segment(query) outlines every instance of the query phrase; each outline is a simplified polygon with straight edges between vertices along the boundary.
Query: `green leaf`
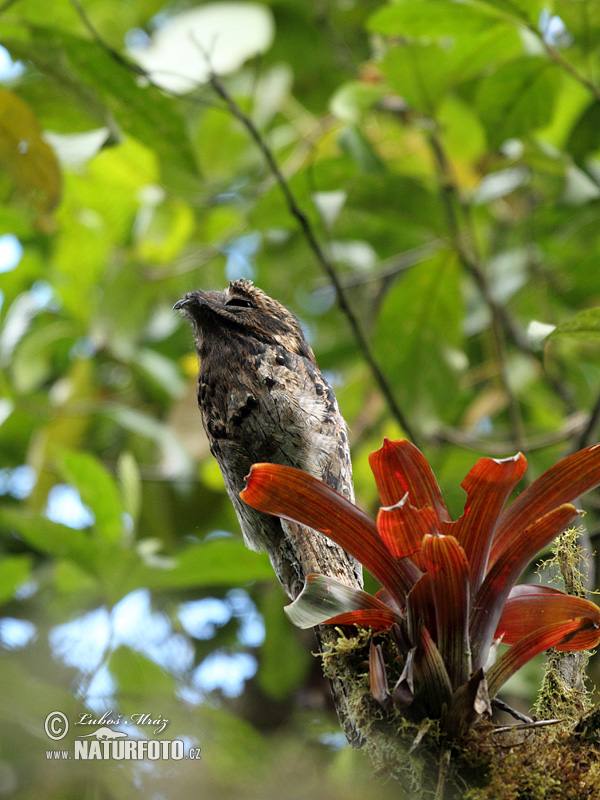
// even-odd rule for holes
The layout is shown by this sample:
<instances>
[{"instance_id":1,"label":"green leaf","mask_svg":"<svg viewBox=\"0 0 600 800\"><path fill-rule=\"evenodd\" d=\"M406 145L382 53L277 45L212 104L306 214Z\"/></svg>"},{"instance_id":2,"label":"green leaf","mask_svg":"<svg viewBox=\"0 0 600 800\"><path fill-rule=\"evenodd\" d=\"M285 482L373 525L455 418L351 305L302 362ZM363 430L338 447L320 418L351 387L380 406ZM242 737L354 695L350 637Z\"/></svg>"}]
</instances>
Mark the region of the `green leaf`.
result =
<instances>
[{"instance_id":1,"label":"green leaf","mask_svg":"<svg viewBox=\"0 0 600 800\"><path fill-rule=\"evenodd\" d=\"M508 138L518 138L546 125L551 121L555 99L560 83L560 74L557 66L543 57L523 57L501 65L491 74L480 81L477 87L476 98L476 106L486 127L489 141L492 146L497 146Z\"/></svg>"},{"instance_id":2,"label":"green leaf","mask_svg":"<svg viewBox=\"0 0 600 800\"><path fill-rule=\"evenodd\" d=\"M580 312L567 321L557 326L548 338L567 337L574 338L583 340L600 341L600 308L591 308Z\"/></svg>"},{"instance_id":3,"label":"green leaf","mask_svg":"<svg viewBox=\"0 0 600 800\"><path fill-rule=\"evenodd\" d=\"M338 139L341 150L353 159L359 166L362 171L366 173L380 173L385 171L385 167L383 163L376 153L369 141L357 125L347 125L340 133Z\"/></svg>"},{"instance_id":4,"label":"green leaf","mask_svg":"<svg viewBox=\"0 0 600 800\"><path fill-rule=\"evenodd\" d=\"M458 381L464 362L461 349L463 345L462 310L464 305L461 270L454 256L444 249L404 274L387 294L378 317L374 340L381 362L402 406L412 419L431 426L437 415L443 414L445 419L453 419L456 412L454 398L459 396Z\"/></svg>"},{"instance_id":5,"label":"green leaf","mask_svg":"<svg viewBox=\"0 0 600 800\"><path fill-rule=\"evenodd\" d=\"M125 451L120 454L117 464L117 472L119 480L123 509L126 513L130 515L135 525L138 519L141 507L142 497L142 487L140 474L138 465L133 454L128 451Z\"/></svg>"},{"instance_id":6,"label":"green leaf","mask_svg":"<svg viewBox=\"0 0 600 800\"><path fill-rule=\"evenodd\" d=\"M385 88L378 84L374 85L355 81L342 85L331 98L330 105L331 112L341 120L351 123L358 123L365 112L376 104L385 94Z\"/></svg>"},{"instance_id":7,"label":"green leaf","mask_svg":"<svg viewBox=\"0 0 600 800\"><path fill-rule=\"evenodd\" d=\"M15 534L35 550L53 556L68 557L87 569L93 572L96 564L97 548L95 543L88 534L51 521L42 516L15 509L0 509L0 534L11 537Z\"/></svg>"},{"instance_id":8,"label":"green leaf","mask_svg":"<svg viewBox=\"0 0 600 800\"><path fill-rule=\"evenodd\" d=\"M3 603L11 598L17 589L29 579L32 565L32 557L29 555L18 555L16 556L4 556L0 561L0 603Z\"/></svg>"},{"instance_id":9,"label":"green leaf","mask_svg":"<svg viewBox=\"0 0 600 800\"><path fill-rule=\"evenodd\" d=\"M123 130L156 151L165 167L182 175L197 175L197 169L184 121L177 107L177 101L150 84L144 85L142 78L114 60L108 52L97 42L48 28L33 27L31 43L17 42L11 44L12 51L17 57L30 60L45 74L76 94L84 105L90 104L102 118L112 114Z\"/></svg>"},{"instance_id":10,"label":"green leaf","mask_svg":"<svg viewBox=\"0 0 600 800\"><path fill-rule=\"evenodd\" d=\"M432 113L451 91L510 58L522 53L522 45L516 31L504 25L495 25L475 36L440 42L427 39L407 41L390 48L379 65L395 90L414 109Z\"/></svg>"},{"instance_id":11,"label":"green leaf","mask_svg":"<svg viewBox=\"0 0 600 800\"><path fill-rule=\"evenodd\" d=\"M170 697L174 690L173 678L160 667L141 653L133 651L122 645L111 653L108 663L108 667L118 687L118 693L124 705L133 706L139 714L139 702L147 696L158 698L162 695Z\"/></svg>"},{"instance_id":12,"label":"green leaf","mask_svg":"<svg viewBox=\"0 0 600 800\"><path fill-rule=\"evenodd\" d=\"M597 133L600 126L600 102L596 99L584 110L572 129L565 149L570 152L576 164L583 166L587 157L597 152L600 146L598 139Z\"/></svg>"},{"instance_id":13,"label":"green leaf","mask_svg":"<svg viewBox=\"0 0 600 800\"><path fill-rule=\"evenodd\" d=\"M256 581L273 579L273 573L268 557L263 553L259 554L247 549L241 540L236 538L222 538L206 542L192 545L182 550L177 556L173 566L160 569L141 568L135 576L141 587L145 585L162 589L177 589L210 586L240 586Z\"/></svg>"},{"instance_id":14,"label":"green leaf","mask_svg":"<svg viewBox=\"0 0 600 800\"><path fill-rule=\"evenodd\" d=\"M512 18L516 21L530 22L537 28L541 11L548 8L547 0L484 0L481 4L484 9L487 5L492 9L497 9L505 14L508 18Z\"/></svg>"},{"instance_id":15,"label":"green leaf","mask_svg":"<svg viewBox=\"0 0 600 800\"><path fill-rule=\"evenodd\" d=\"M393 37L435 39L454 37L470 37L479 35L486 29L497 23L497 18L479 7L466 2L453 2L449 0L404 0L381 8L370 17L368 27L371 31Z\"/></svg>"},{"instance_id":16,"label":"green leaf","mask_svg":"<svg viewBox=\"0 0 600 800\"><path fill-rule=\"evenodd\" d=\"M100 461L89 453L72 451L63 451L57 458L59 468L63 477L77 488L81 495L83 502L89 506L95 515L95 521L94 528L104 541L115 544L121 540L123 529L123 522L122 517L123 507L115 481Z\"/></svg>"},{"instance_id":17,"label":"green leaf","mask_svg":"<svg viewBox=\"0 0 600 800\"><path fill-rule=\"evenodd\" d=\"M303 641L296 635L291 634L289 624L282 609L282 591L279 585L273 584L263 597L259 607L264 619L265 627L265 640L262 646L257 680L262 690L269 696L282 701L300 686L308 671L312 658Z\"/></svg>"}]
</instances>

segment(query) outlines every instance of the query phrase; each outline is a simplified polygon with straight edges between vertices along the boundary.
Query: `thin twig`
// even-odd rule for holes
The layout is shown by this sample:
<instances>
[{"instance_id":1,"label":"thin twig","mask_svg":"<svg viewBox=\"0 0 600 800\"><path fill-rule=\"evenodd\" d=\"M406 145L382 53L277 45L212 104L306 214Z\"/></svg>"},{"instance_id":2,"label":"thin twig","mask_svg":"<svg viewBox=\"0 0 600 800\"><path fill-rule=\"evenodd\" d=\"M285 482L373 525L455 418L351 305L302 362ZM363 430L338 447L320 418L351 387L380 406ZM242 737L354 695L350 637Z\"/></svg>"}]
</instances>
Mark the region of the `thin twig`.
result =
<instances>
[{"instance_id":1,"label":"thin twig","mask_svg":"<svg viewBox=\"0 0 600 800\"><path fill-rule=\"evenodd\" d=\"M577 441L576 449L582 449L591 443L595 429L600 421L600 395L599 395L590 413L588 421L585 427L581 433Z\"/></svg>"},{"instance_id":2,"label":"thin twig","mask_svg":"<svg viewBox=\"0 0 600 800\"><path fill-rule=\"evenodd\" d=\"M531 31L535 33L542 43L546 52L552 60L592 94L600 102L600 88L579 72L575 66L564 57L558 49L551 45L535 26L528 26Z\"/></svg>"},{"instance_id":3,"label":"thin twig","mask_svg":"<svg viewBox=\"0 0 600 800\"><path fill-rule=\"evenodd\" d=\"M527 724L532 724L535 720L513 708L508 704L498 698L493 698L491 701L491 705L496 708L509 714L520 721Z\"/></svg>"},{"instance_id":4,"label":"thin twig","mask_svg":"<svg viewBox=\"0 0 600 800\"><path fill-rule=\"evenodd\" d=\"M489 732L493 735L511 731L518 731L537 728L554 725L561 723L564 720L556 719L551 720L540 720L527 723L503 726L495 728Z\"/></svg>"},{"instance_id":5,"label":"thin twig","mask_svg":"<svg viewBox=\"0 0 600 800\"><path fill-rule=\"evenodd\" d=\"M148 77L145 70L122 56L118 51L113 48L105 41L94 27L85 10L78 0L69 0L92 37L117 63L136 74Z\"/></svg>"},{"instance_id":6,"label":"thin twig","mask_svg":"<svg viewBox=\"0 0 600 800\"><path fill-rule=\"evenodd\" d=\"M335 288L338 304L342 312L346 317L361 351L377 383L389 406L391 412L413 443L418 444L418 439L412 426L399 406L390 386L374 356L357 317L350 305L336 271L324 252L306 215L299 206L287 182L281 172L272 152L261 134L248 115L245 114L230 94L218 76L211 74L209 81L217 95L222 98L230 111L246 129L259 149L282 192L291 215L298 221L306 241L316 257L319 264L326 274Z\"/></svg>"},{"instance_id":7,"label":"thin twig","mask_svg":"<svg viewBox=\"0 0 600 800\"><path fill-rule=\"evenodd\" d=\"M395 277L400 273L409 269L419 263L432 254L441 246L443 240L438 239L397 254L381 261L367 273L357 272L345 274L339 278L340 283L344 289L357 287ZM330 282L325 277L316 282L315 292L321 291L325 288L330 286Z\"/></svg>"},{"instance_id":8,"label":"thin twig","mask_svg":"<svg viewBox=\"0 0 600 800\"><path fill-rule=\"evenodd\" d=\"M502 456L511 451L514 446L512 442L491 441L487 439L476 437L466 432L451 428L441 428L432 435L433 440L444 441L477 451L485 451L491 455ZM579 413L567 418L561 429L526 439L524 443L526 452L531 452L543 449L573 438L581 432L585 425L583 414Z\"/></svg>"},{"instance_id":9,"label":"thin twig","mask_svg":"<svg viewBox=\"0 0 600 800\"><path fill-rule=\"evenodd\" d=\"M450 766L451 754L450 748L443 750L440 756L439 763L438 779L435 793L434 800L443 800L446 781Z\"/></svg>"}]
</instances>

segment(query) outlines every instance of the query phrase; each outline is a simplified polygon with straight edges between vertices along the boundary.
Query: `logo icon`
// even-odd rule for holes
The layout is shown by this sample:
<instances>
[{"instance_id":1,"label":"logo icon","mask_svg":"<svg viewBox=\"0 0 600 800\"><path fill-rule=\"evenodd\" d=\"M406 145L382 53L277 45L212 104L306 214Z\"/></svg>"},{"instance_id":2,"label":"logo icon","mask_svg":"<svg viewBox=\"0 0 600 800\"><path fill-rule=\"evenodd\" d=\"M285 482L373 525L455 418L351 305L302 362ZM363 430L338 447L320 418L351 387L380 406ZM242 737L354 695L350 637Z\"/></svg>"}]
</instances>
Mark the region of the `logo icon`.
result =
<instances>
[{"instance_id":1,"label":"logo icon","mask_svg":"<svg viewBox=\"0 0 600 800\"><path fill-rule=\"evenodd\" d=\"M66 715L59 711L53 711L48 714L44 723L45 734L51 739L56 741L62 739L67 733L69 725Z\"/></svg>"},{"instance_id":2,"label":"logo icon","mask_svg":"<svg viewBox=\"0 0 600 800\"><path fill-rule=\"evenodd\" d=\"M104 726L89 734L79 736L76 738L88 738L93 737L99 740L110 740L123 738L129 735L126 733L114 730L106 726Z\"/></svg>"}]
</instances>

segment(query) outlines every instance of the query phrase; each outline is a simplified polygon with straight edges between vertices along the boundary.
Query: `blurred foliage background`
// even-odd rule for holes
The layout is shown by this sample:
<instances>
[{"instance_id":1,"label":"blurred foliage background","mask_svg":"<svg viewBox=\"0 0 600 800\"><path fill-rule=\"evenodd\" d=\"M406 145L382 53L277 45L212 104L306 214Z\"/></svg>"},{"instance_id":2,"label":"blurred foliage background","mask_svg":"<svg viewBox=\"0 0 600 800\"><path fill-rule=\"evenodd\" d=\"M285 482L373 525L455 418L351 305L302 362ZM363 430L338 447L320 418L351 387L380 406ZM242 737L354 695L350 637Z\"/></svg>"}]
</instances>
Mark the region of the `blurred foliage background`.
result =
<instances>
[{"instance_id":1,"label":"blurred foliage background","mask_svg":"<svg viewBox=\"0 0 600 800\"><path fill-rule=\"evenodd\" d=\"M345 798L397 796L397 788L375 784L362 757L345 746L314 657L312 634L293 629L282 613L285 598L264 555L246 552L216 464L210 458L195 400L196 360L188 327L171 308L185 291L247 276L298 314L350 426L358 504L373 512L378 503L366 456L387 437L411 434L430 460L454 515L460 515L465 496L459 483L479 455L505 456L525 451L531 480L568 452L597 440L600 411L600 137L600 10L594 0L406 0L387 5L375 0L273 0L264 3L143 0L52 0L6 0L0 4L0 375L0 603L0 796L128 798L134 790L152 796L260 798ZM44 718L56 709L75 721L80 713L162 716L170 721L162 736L202 747L202 762L61 762L46 759L46 749L73 745L74 727L60 746L45 737ZM513 704L531 708L540 677L540 659L506 686ZM276 177L247 129L209 81L211 69L280 167ZM317 258L276 179L284 180L324 253ZM598 494L585 499L591 548L598 536ZM333 268L348 309L342 311L330 279Z\"/></svg>"}]
</instances>

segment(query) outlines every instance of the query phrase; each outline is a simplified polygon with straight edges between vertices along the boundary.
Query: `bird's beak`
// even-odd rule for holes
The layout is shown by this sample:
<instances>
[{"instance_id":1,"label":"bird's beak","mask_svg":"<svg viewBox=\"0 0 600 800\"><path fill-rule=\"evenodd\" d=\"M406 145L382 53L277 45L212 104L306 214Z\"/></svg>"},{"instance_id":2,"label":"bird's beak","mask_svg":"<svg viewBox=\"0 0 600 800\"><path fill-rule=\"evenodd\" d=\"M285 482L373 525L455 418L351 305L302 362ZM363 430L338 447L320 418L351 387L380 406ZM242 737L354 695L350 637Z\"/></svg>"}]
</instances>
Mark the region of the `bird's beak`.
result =
<instances>
[{"instance_id":1,"label":"bird's beak","mask_svg":"<svg viewBox=\"0 0 600 800\"><path fill-rule=\"evenodd\" d=\"M184 297L178 301L173 305L173 310L180 310L186 306L191 304L193 301L193 299L188 297Z\"/></svg>"}]
</instances>

